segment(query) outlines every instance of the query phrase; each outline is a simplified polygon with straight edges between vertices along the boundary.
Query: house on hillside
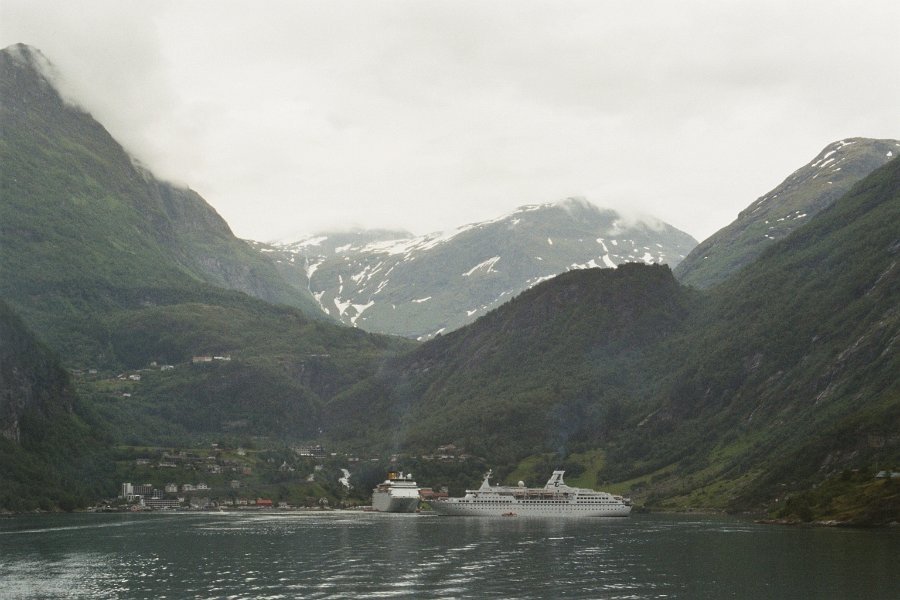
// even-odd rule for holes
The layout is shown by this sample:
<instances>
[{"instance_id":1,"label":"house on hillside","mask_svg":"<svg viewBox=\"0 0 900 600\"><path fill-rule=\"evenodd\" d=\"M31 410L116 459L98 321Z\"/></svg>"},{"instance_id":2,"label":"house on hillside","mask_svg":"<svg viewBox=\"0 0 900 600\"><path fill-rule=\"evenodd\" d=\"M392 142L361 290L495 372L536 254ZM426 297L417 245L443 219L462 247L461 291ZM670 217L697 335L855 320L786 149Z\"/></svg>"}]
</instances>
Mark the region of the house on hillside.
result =
<instances>
[{"instance_id":1,"label":"house on hillside","mask_svg":"<svg viewBox=\"0 0 900 600\"><path fill-rule=\"evenodd\" d=\"M428 501L437 500L435 499L449 498L448 489L445 485L440 491L435 491L431 488L421 488L419 491L419 495L421 500Z\"/></svg>"},{"instance_id":2,"label":"house on hillside","mask_svg":"<svg viewBox=\"0 0 900 600\"><path fill-rule=\"evenodd\" d=\"M305 446L301 446L294 448L295 453L299 456L321 458L323 458L327 455L324 449L321 445L317 444L315 445Z\"/></svg>"}]
</instances>

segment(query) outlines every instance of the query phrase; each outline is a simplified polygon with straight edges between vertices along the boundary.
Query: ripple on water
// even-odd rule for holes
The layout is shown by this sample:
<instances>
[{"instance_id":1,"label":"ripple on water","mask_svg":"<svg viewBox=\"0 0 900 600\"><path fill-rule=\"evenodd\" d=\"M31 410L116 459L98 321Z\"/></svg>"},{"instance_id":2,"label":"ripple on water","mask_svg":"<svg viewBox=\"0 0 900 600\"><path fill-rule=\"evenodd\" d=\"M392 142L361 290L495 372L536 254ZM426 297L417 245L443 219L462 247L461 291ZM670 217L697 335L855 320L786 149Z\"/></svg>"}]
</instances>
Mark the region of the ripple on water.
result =
<instances>
[{"instance_id":1,"label":"ripple on water","mask_svg":"<svg viewBox=\"0 0 900 600\"><path fill-rule=\"evenodd\" d=\"M238 514L156 518L149 516L79 517L24 520L16 524L24 534L0 536L0 597L79 598L348 598L422 597L447 598L656 598L669 596L711 598L724 589L747 591L738 597L776 596L803 573L795 561L790 581L759 587L760 571L746 560L730 561L724 549L743 548L743 557L771 556L770 548L780 531L726 519L699 517L642 517L623 523L582 522L564 523L427 518L320 516L288 517ZM877 551L851 569L867 575L856 583L873 598L893 597L879 574L891 572L884 556L897 556L900 550L891 535L836 536L827 531L790 530L784 548L796 550L798 538L828 539L854 551L818 552L817 577L828 579L833 571L845 579L850 570L828 560L834 555L842 561L875 547ZM789 562L795 554L782 549L779 560ZM803 545L804 552L816 552L822 543ZM714 571L715 583L702 579Z\"/></svg>"}]
</instances>

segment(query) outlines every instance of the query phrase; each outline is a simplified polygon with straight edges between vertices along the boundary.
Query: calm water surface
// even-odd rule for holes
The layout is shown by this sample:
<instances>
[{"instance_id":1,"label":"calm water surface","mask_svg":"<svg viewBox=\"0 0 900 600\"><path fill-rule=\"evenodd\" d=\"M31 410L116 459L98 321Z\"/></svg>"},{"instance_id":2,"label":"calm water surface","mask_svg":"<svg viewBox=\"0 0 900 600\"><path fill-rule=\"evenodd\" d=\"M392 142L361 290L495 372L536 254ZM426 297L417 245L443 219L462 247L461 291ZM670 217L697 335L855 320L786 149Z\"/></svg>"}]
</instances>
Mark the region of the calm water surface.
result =
<instances>
[{"instance_id":1,"label":"calm water surface","mask_svg":"<svg viewBox=\"0 0 900 600\"><path fill-rule=\"evenodd\" d=\"M629 519L526 520L335 512L319 514L90 514L0 518L0 598L657 598L900 598L900 531L790 528L758 525L723 517L655 515L637 515Z\"/></svg>"}]
</instances>

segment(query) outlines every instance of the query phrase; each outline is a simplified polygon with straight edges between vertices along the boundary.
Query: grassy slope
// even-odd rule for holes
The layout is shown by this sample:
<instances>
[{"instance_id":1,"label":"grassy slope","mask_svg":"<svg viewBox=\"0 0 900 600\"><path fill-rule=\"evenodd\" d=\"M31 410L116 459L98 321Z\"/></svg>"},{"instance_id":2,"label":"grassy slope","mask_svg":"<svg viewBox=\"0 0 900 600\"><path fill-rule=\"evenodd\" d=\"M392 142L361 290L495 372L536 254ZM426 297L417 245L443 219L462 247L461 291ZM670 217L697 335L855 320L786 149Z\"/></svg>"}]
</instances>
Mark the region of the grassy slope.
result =
<instances>
[{"instance_id":1,"label":"grassy slope","mask_svg":"<svg viewBox=\"0 0 900 600\"><path fill-rule=\"evenodd\" d=\"M386 357L410 346L410 342L367 334L357 330L309 320L294 309L269 305L236 294L233 303L186 303L121 311L110 316L110 345L115 354L132 365L143 368L153 362L175 366L167 372L155 368L142 371L140 384L110 384L108 379L83 381L86 396L111 424L121 440L130 443L149 442L182 445L189 433L205 438L223 433L239 435L266 435L286 439L316 438L321 404L336 393L375 373ZM204 364L191 364L192 355L230 356L231 360Z\"/></svg>"},{"instance_id":2,"label":"grassy slope","mask_svg":"<svg viewBox=\"0 0 900 600\"><path fill-rule=\"evenodd\" d=\"M847 524L857 526L874 526L900 523L900 486L897 479L877 478L873 479L870 472L846 470L840 474L829 478L821 482L813 488L786 497L773 508L772 516L779 521L792 523L813 522L835 524Z\"/></svg>"}]
</instances>

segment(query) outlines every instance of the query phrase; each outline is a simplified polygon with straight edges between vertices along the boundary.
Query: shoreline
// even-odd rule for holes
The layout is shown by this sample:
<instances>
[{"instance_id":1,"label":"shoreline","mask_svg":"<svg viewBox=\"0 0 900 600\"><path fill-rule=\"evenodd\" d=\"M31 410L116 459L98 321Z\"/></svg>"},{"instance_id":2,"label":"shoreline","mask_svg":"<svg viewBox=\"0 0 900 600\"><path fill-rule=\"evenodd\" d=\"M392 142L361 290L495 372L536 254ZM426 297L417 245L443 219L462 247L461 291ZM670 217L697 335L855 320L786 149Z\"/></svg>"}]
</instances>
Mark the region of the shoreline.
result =
<instances>
[{"instance_id":1,"label":"shoreline","mask_svg":"<svg viewBox=\"0 0 900 600\"><path fill-rule=\"evenodd\" d=\"M225 509L192 509L188 508L131 510L127 508L117 509L85 509L70 511L47 511L39 510L20 512L0 511L0 519L13 519L18 517L87 514L142 514L149 515L172 514L234 514L241 513L264 514L304 514L349 513L367 514L375 512L365 506L341 508L301 507L286 508L254 507L244 507L238 506ZM781 526L796 528L839 528L872 530L900 528L900 522L892 521L887 523L869 524L831 519L827 520L803 521L798 519L765 517L763 513L732 513L719 509L669 510L671 509L642 507L633 513L638 515L655 514L678 516L728 516L758 525ZM432 511L422 511L428 513Z\"/></svg>"}]
</instances>

